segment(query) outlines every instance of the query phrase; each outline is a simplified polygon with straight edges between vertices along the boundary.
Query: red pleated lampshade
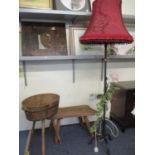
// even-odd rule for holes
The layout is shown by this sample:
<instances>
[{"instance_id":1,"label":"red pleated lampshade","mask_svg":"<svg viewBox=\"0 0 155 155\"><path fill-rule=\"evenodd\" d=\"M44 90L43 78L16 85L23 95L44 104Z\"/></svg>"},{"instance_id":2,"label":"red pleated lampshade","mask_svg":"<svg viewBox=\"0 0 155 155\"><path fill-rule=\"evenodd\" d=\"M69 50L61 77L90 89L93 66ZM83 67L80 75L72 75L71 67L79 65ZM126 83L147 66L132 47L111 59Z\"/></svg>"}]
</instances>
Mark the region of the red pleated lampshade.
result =
<instances>
[{"instance_id":1,"label":"red pleated lampshade","mask_svg":"<svg viewBox=\"0 0 155 155\"><path fill-rule=\"evenodd\" d=\"M84 34L84 35L80 37L80 42L86 44L92 43L92 44L111 43L131 43L133 40L132 36L129 34L123 22L121 11L121 0L95 0L93 4L93 10L91 19L88 28Z\"/></svg>"}]
</instances>

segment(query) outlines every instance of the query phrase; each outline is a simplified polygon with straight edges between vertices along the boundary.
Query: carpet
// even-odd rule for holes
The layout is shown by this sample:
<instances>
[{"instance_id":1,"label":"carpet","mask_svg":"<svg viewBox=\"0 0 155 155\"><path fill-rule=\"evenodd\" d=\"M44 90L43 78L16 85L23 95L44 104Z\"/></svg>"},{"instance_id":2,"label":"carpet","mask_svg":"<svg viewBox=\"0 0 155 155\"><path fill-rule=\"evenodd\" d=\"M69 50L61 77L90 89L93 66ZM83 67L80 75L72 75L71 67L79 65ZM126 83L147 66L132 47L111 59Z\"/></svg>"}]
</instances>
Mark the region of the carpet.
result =
<instances>
[{"instance_id":1,"label":"carpet","mask_svg":"<svg viewBox=\"0 0 155 155\"><path fill-rule=\"evenodd\" d=\"M91 138L85 130L79 124L63 126L62 125L61 130L62 143L60 144L54 144L53 138L54 140L53 132L48 128L47 127L45 131L46 147L46 155L105 155L105 145L102 141L98 143L99 151L98 153L94 153L93 148L94 150L94 140L92 144L88 144ZM135 155L135 129L133 128L129 128L128 130L127 128L123 134L121 131L119 137L115 138L112 139L112 141L108 141L108 146L110 150L110 154L113 155ZM42 130L36 129L34 133L33 139L32 142L30 155L41 155L41 131ZM28 131L22 131L20 132L19 133L19 155L24 155L25 148L28 134Z\"/></svg>"}]
</instances>

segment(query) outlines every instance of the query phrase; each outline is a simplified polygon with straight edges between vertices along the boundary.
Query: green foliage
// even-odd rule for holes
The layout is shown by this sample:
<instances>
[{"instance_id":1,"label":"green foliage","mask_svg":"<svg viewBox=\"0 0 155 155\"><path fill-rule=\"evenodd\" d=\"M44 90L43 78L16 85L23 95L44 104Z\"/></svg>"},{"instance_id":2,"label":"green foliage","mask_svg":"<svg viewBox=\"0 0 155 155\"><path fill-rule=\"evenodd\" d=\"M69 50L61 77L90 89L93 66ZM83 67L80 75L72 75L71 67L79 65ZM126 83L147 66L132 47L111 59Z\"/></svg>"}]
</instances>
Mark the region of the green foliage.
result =
<instances>
[{"instance_id":1,"label":"green foliage","mask_svg":"<svg viewBox=\"0 0 155 155\"><path fill-rule=\"evenodd\" d=\"M118 51L118 49L113 45L115 44L109 44L107 47L108 54L107 52L108 56L112 55L116 55Z\"/></svg>"},{"instance_id":2,"label":"green foliage","mask_svg":"<svg viewBox=\"0 0 155 155\"><path fill-rule=\"evenodd\" d=\"M119 88L112 84L110 84L110 86L107 90L105 94L101 96L100 100L97 104L96 116L96 120L91 128L90 127L90 132L93 133L97 130L97 126L99 126L99 123L102 121L104 112L104 107L106 107L106 104L109 103L107 102L112 100L112 96L114 92L118 89L119 89Z\"/></svg>"}]
</instances>

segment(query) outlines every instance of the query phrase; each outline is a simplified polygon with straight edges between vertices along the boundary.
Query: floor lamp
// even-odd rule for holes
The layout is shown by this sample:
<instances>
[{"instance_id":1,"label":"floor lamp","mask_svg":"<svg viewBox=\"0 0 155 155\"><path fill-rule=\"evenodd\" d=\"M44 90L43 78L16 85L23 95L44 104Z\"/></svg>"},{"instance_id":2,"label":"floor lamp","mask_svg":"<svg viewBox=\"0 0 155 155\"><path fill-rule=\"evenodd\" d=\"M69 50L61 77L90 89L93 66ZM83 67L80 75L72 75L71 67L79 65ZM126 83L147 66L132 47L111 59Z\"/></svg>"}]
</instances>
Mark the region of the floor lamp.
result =
<instances>
[{"instance_id":1,"label":"floor lamp","mask_svg":"<svg viewBox=\"0 0 155 155\"><path fill-rule=\"evenodd\" d=\"M93 7L91 19L87 29L83 36L80 37L80 42L83 44L103 44L105 45L104 58L104 91L104 95L107 90L107 46L108 44L119 43L132 43L133 39L131 35L128 32L123 22L121 10L121 0L95 0L93 3ZM103 113L102 132L102 136L105 142L107 141L106 138L107 135L105 129L105 107ZM106 153L109 154L111 153Z\"/></svg>"}]
</instances>

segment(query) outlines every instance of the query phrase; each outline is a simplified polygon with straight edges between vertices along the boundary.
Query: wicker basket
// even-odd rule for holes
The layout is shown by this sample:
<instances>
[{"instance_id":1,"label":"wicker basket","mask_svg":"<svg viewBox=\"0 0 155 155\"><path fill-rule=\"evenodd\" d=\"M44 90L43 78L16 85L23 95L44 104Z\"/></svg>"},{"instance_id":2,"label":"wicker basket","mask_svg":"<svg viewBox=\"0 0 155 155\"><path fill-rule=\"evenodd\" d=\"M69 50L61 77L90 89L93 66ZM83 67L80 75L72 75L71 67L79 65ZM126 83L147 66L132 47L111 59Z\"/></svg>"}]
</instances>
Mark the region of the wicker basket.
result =
<instances>
[{"instance_id":1,"label":"wicker basket","mask_svg":"<svg viewBox=\"0 0 155 155\"><path fill-rule=\"evenodd\" d=\"M59 95L55 94L37 94L39 95L35 95L25 99L22 103L22 108L25 112L27 119L31 121L38 121L53 117L57 112L58 111L59 99L60 98Z\"/></svg>"}]
</instances>

